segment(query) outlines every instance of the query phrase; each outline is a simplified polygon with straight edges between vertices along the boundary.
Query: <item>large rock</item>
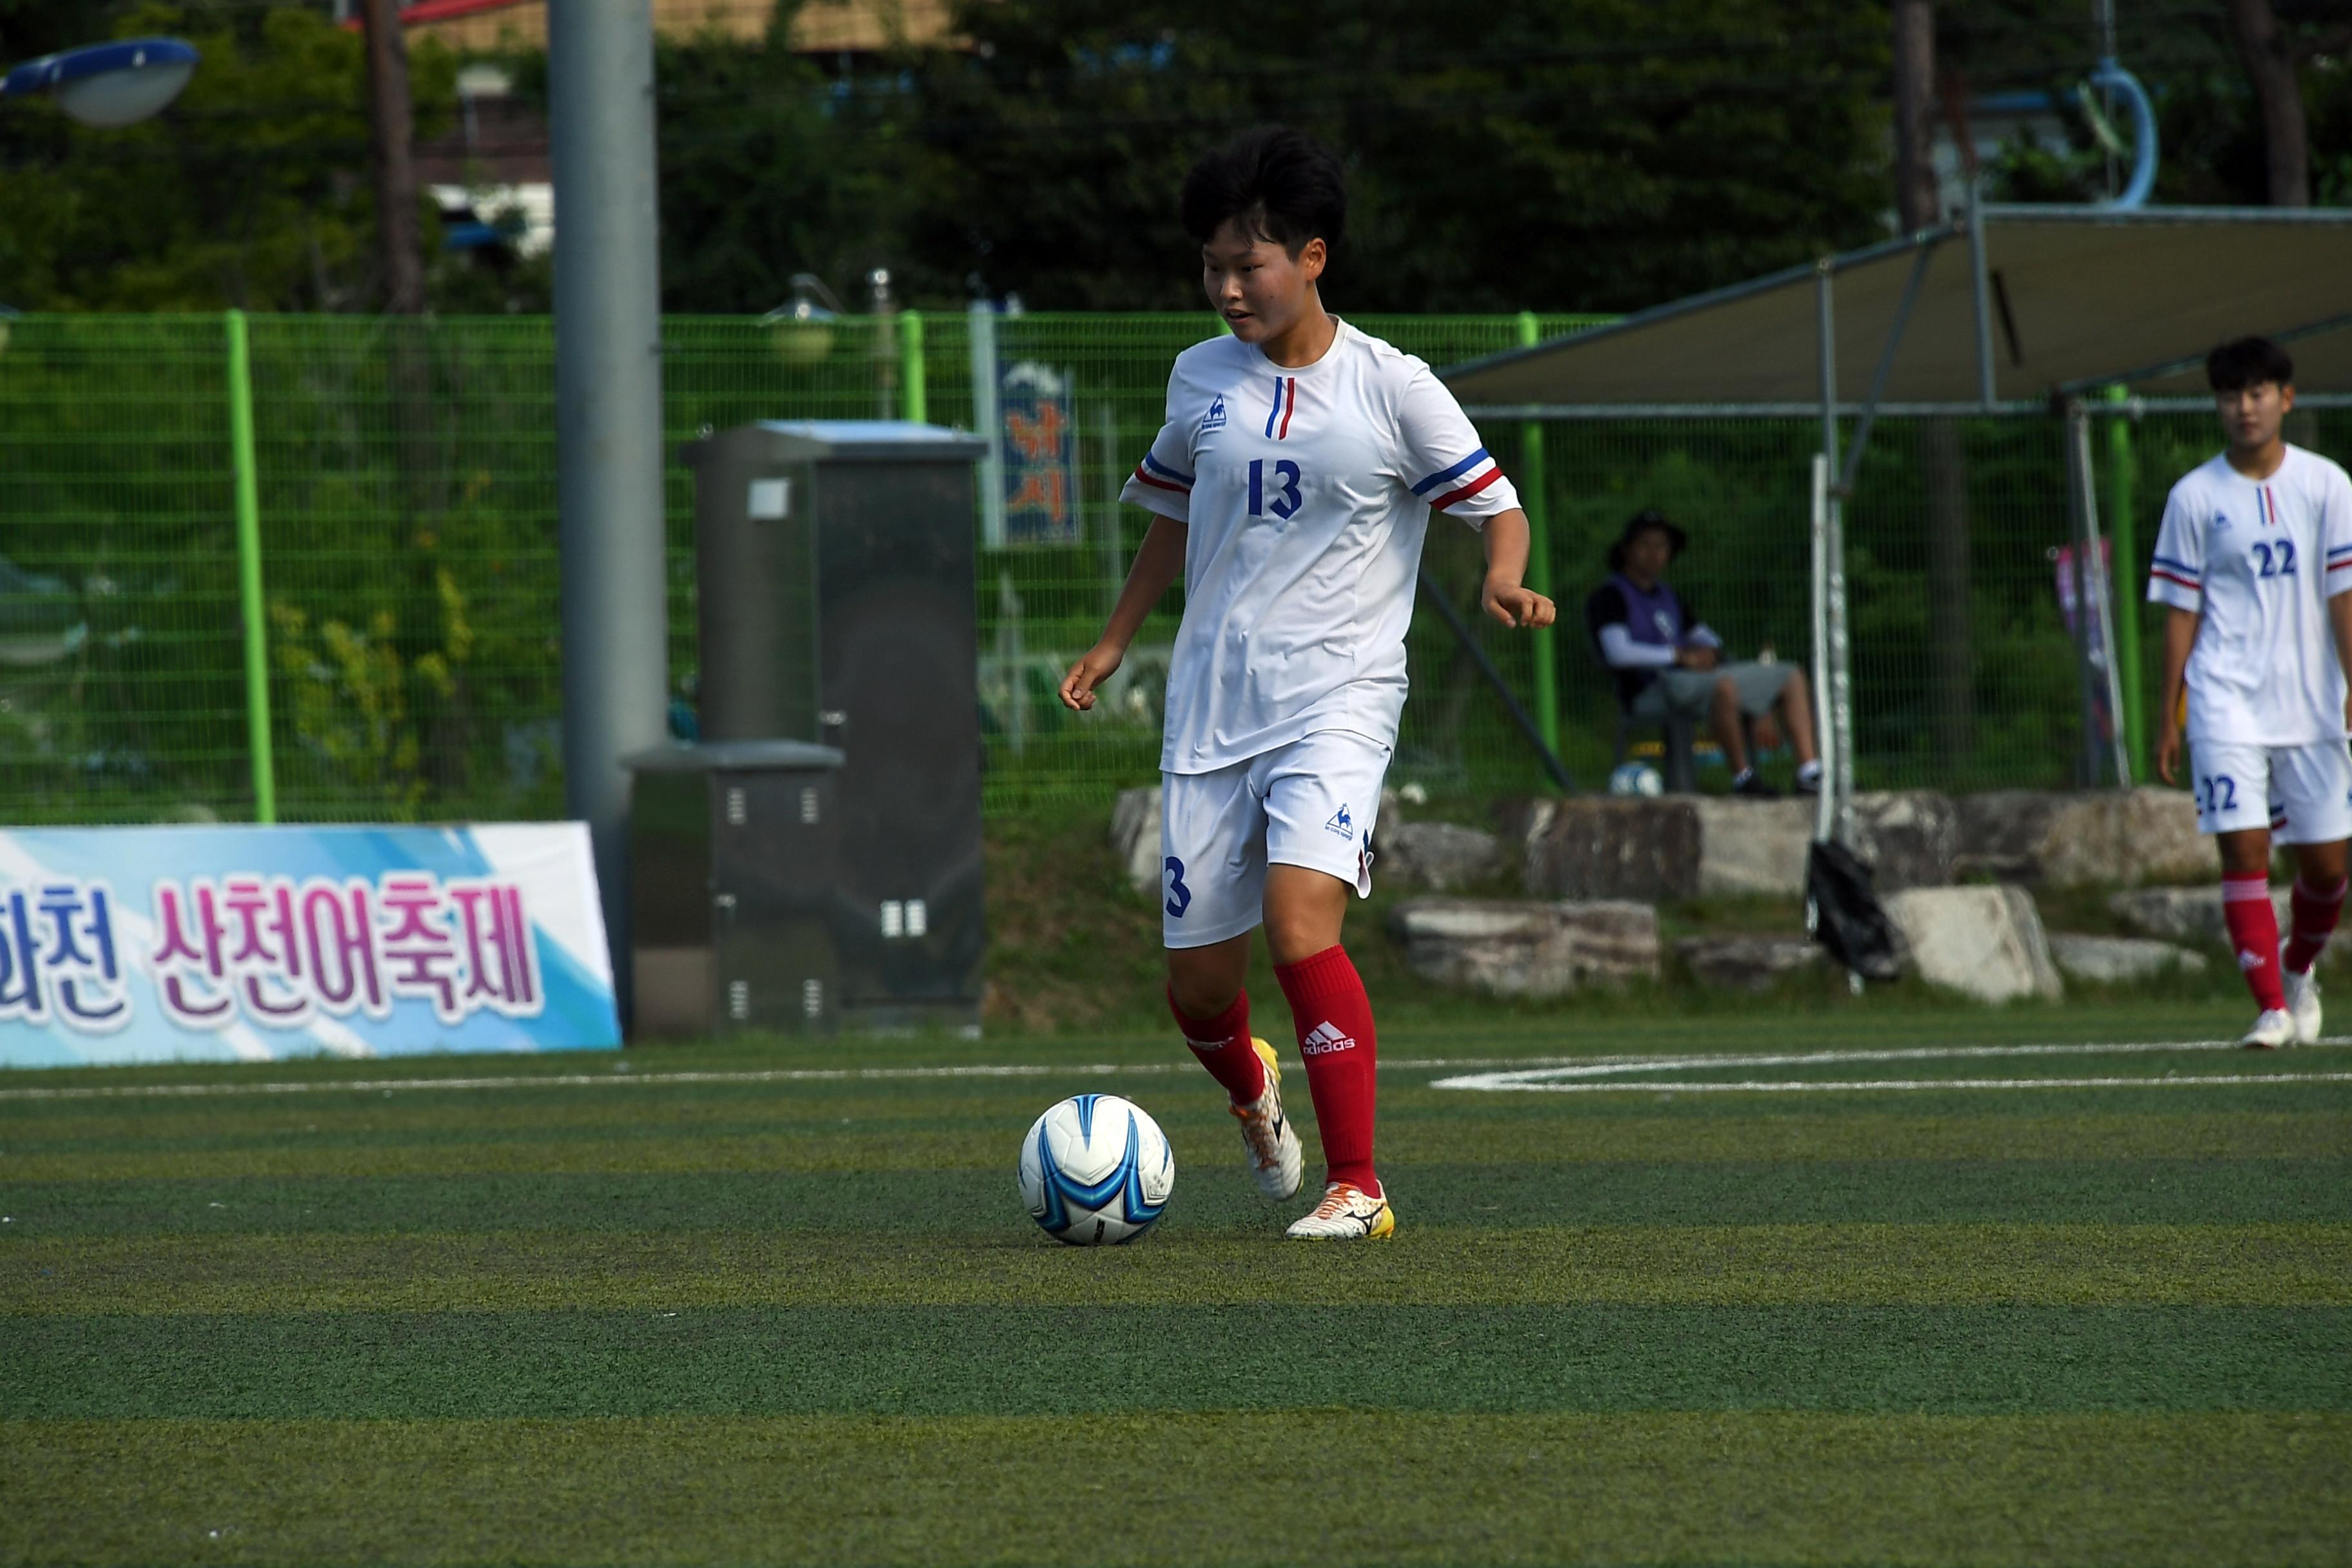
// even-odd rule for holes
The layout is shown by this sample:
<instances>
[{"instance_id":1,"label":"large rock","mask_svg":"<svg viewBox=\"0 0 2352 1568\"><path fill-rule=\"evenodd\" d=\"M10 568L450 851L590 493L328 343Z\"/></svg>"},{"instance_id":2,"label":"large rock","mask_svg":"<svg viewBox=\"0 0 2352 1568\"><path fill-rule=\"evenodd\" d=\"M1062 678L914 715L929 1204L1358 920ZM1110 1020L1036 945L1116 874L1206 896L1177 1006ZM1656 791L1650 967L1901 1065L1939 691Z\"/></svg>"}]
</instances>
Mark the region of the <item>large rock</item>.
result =
<instances>
[{"instance_id":1,"label":"large rock","mask_svg":"<svg viewBox=\"0 0 2352 1568\"><path fill-rule=\"evenodd\" d=\"M1512 803L1502 813L1507 842L1517 847L1528 892L1561 899L1633 899L1653 902L1724 896L1801 897L1815 820L1816 802L1804 796L1770 802L1723 795L1654 798L1585 797ZM1948 883L1959 829L1952 800L1933 791L1859 795L1855 803L1857 848L1875 865L1879 890Z\"/></svg>"},{"instance_id":2,"label":"large rock","mask_svg":"<svg viewBox=\"0 0 2352 1568\"><path fill-rule=\"evenodd\" d=\"M2047 938L2055 965L2064 976L2080 981L2107 984L2125 984L2156 977L2175 969L2201 973L2209 963L2203 953L2169 942L2140 938L2053 932Z\"/></svg>"},{"instance_id":3,"label":"large rock","mask_svg":"<svg viewBox=\"0 0 2352 1568\"><path fill-rule=\"evenodd\" d=\"M1426 897L1408 900L1391 912L1390 924L1414 971L1435 983L1509 996L1555 997L1591 984L1657 976L1660 951L1655 910L1646 904L1620 900L1559 902Z\"/></svg>"},{"instance_id":4,"label":"large rock","mask_svg":"<svg viewBox=\"0 0 2352 1568\"><path fill-rule=\"evenodd\" d=\"M2229 939L2218 881L2200 886L2138 889L2118 892L2108 900L2109 910L2122 923L2152 938L2197 946L2228 948ZM2291 888L2278 885L2269 891L2282 935L2291 928Z\"/></svg>"},{"instance_id":5,"label":"large rock","mask_svg":"<svg viewBox=\"0 0 2352 1568\"><path fill-rule=\"evenodd\" d=\"M2014 885L1903 889L1883 900L1905 943L1908 963L1927 981L1982 1001L1999 1003L2033 995L2055 1000L2063 991L2031 893Z\"/></svg>"},{"instance_id":6,"label":"large rock","mask_svg":"<svg viewBox=\"0 0 2352 1568\"><path fill-rule=\"evenodd\" d=\"M2063 888L2203 880L2217 875L2214 850L2197 831L2193 801L2186 792L2142 786L2129 791L2056 792L2007 791L1958 798L1958 874Z\"/></svg>"},{"instance_id":7,"label":"large rock","mask_svg":"<svg viewBox=\"0 0 2352 1568\"><path fill-rule=\"evenodd\" d=\"M1391 827L1384 822L1377 829L1375 873L1384 880L1393 879L1398 886L1421 887L1444 893L1491 879L1501 873L1505 863L1500 842L1494 834L1455 824L1438 822L1402 823Z\"/></svg>"},{"instance_id":8,"label":"large rock","mask_svg":"<svg viewBox=\"0 0 2352 1568\"><path fill-rule=\"evenodd\" d=\"M1689 936L1675 942L1676 954L1702 985L1756 992L1768 992L1788 976L1822 968L1828 959L1824 950L1810 937L1774 935Z\"/></svg>"},{"instance_id":9,"label":"large rock","mask_svg":"<svg viewBox=\"0 0 2352 1568\"><path fill-rule=\"evenodd\" d=\"M1158 892L1163 871L1160 843L1161 790L1157 785L1120 791L1116 798L1111 819L1112 847L1130 882L1138 890Z\"/></svg>"}]
</instances>

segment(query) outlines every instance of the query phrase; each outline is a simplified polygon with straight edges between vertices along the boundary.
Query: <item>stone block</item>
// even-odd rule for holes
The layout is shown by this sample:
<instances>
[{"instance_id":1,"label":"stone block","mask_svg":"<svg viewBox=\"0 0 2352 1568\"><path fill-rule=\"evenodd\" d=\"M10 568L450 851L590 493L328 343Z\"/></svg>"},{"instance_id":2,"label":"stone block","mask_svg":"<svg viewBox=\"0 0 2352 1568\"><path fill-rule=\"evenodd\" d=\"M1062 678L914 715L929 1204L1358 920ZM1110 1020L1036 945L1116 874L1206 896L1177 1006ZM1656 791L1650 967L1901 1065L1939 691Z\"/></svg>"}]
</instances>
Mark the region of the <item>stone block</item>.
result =
<instances>
[{"instance_id":1,"label":"stone block","mask_svg":"<svg viewBox=\"0 0 2352 1568\"><path fill-rule=\"evenodd\" d=\"M2119 884L2126 887L2213 878L2217 868L2213 848L2197 831L2193 801L2186 792L2147 786L2126 791L2051 792L2009 791L1959 797L1958 873L2058 888Z\"/></svg>"},{"instance_id":2,"label":"stone block","mask_svg":"<svg viewBox=\"0 0 2352 1568\"><path fill-rule=\"evenodd\" d=\"M1883 903L1905 942L1906 963L1927 982L1985 1002L1998 1003L2031 996L2056 999L2063 991L2031 893L2014 885L1908 889L1887 895Z\"/></svg>"},{"instance_id":3,"label":"stone block","mask_svg":"<svg viewBox=\"0 0 2352 1568\"><path fill-rule=\"evenodd\" d=\"M1390 925L1413 971L1434 983L1507 996L1554 997L1591 985L1657 976L1660 951L1655 910L1648 905L1626 900L1546 901L1425 897L1408 900L1391 911Z\"/></svg>"},{"instance_id":4,"label":"stone block","mask_svg":"<svg viewBox=\"0 0 2352 1568\"><path fill-rule=\"evenodd\" d=\"M1377 829L1375 875L1402 887L1420 887L1443 893L1490 879L1500 873L1505 863L1500 840L1492 833L1458 825L1440 822L1402 823L1391 827L1383 821Z\"/></svg>"},{"instance_id":5,"label":"stone block","mask_svg":"<svg viewBox=\"0 0 2352 1568\"><path fill-rule=\"evenodd\" d=\"M2202 886L2137 889L2118 892L2108 900L2109 910L2122 923L2151 938L2200 948L2227 950L2230 944L2218 881ZM2291 928L2291 888L2274 885L2270 895L2283 937ZM2331 942L2321 962L2331 963L2342 957L2345 943Z\"/></svg>"},{"instance_id":6,"label":"stone block","mask_svg":"<svg viewBox=\"0 0 2352 1568\"><path fill-rule=\"evenodd\" d=\"M1531 894L1565 899L1633 899L1652 902L1727 896L1801 897L1817 806L1810 797L1769 801L1725 796L1674 796L1656 798L1584 797L1514 803L1502 812L1506 838L1520 855L1525 889ZM1855 800L1857 847L1875 867L1879 890L1948 883L1960 829L1954 802L1937 792L1865 793Z\"/></svg>"},{"instance_id":7,"label":"stone block","mask_svg":"<svg viewBox=\"0 0 2352 1568\"><path fill-rule=\"evenodd\" d=\"M1158 785L1120 791L1115 800L1110 832L1113 849L1131 885L1140 891L1158 892L1161 879L1160 832L1161 790Z\"/></svg>"},{"instance_id":8,"label":"stone block","mask_svg":"<svg viewBox=\"0 0 2352 1568\"><path fill-rule=\"evenodd\" d=\"M2098 984L2123 984L2155 977L2176 968L2200 973L2209 964L2204 953L2169 942L2142 938L2126 938L2079 933L2053 932L2047 936L2053 958L2061 973L2072 979Z\"/></svg>"},{"instance_id":9,"label":"stone block","mask_svg":"<svg viewBox=\"0 0 2352 1568\"><path fill-rule=\"evenodd\" d=\"M1700 984L1715 987L1756 992L1768 992L1789 975L1818 970L1827 963L1827 953L1809 937L1776 935L1727 935L1685 937L1675 943L1675 952Z\"/></svg>"}]
</instances>

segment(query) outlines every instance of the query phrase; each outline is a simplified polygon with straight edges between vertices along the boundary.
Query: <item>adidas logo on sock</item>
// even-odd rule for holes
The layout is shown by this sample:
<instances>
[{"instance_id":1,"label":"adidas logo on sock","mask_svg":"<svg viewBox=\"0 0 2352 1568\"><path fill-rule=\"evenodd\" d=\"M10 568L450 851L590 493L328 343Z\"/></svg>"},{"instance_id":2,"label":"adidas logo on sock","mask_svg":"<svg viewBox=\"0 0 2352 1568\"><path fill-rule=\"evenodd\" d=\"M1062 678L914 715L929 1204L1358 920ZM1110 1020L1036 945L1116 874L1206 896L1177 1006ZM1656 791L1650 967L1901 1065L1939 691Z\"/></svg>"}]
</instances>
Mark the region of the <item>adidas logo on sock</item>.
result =
<instances>
[{"instance_id":1,"label":"adidas logo on sock","mask_svg":"<svg viewBox=\"0 0 2352 1568\"><path fill-rule=\"evenodd\" d=\"M1358 1042L1327 1020L1320 1024L1302 1039L1301 1051L1303 1056L1318 1056L1354 1048Z\"/></svg>"},{"instance_id":2,"label":"adidas logo on sock","mask_svg":"<svg viewBox=\"0 0 2352 1568\"><path fill-rule=\"evenodd\" d=\"M2238 963L2242 971L2251 972L2263 966L2267 961L2263 956L2249 950L2241 950L2237 955Z\"/></svg>"}]
</instances>

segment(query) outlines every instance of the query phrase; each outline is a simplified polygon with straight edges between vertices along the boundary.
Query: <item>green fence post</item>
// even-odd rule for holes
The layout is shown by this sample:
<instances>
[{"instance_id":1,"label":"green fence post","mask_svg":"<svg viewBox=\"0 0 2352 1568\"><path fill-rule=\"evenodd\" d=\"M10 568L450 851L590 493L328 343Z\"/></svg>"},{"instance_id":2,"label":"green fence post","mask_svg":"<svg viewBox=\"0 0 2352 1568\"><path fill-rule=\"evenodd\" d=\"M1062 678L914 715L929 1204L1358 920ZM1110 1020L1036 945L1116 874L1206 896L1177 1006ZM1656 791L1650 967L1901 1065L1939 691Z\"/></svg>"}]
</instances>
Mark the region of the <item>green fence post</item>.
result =
<instances>
[{"instance_id":1,"label":"green fence post","mask_svg":"<svg viewBox=\"0 0 2352 1568\"><path fill-rule=\"evenodd\" d=\"M2144 707L2141 634L2144 611L2137 587L2140 571L2137 545L2134 487L2135 463L2129 419L2116 415L2108 418L2109 498L2111 510L2108 532L2114 564L2116 626L2126 745L2135 781L2145 783L2150 779ZM2105 395L2110 402L2124 402L2130 396L2126 386L2109 386Z\"/></svg>"},{"instance_id":2,"label":"green fence post","mask_svg":"<svg viewBox=\"0 0 2352 1568\"><path fill-rule=\"evenodd\" d=\"M247 318L242 310L226 311L228 395L238 563L239 595L242 613L249 754L257 823L276 822L273 757L268 682L268 644L262 583L256 450Z\"/></svg>"},{"instance_id":3,"label":"green fence post","mask_svg":"<svg viewBox=\"0 0 2352 1568\"><path fill-rule=\"evenodd\" d=\"M1526 585L1538 594L1552 597L1551 554L1544 466L1544 431L1541 422L1530 421L1523 425L1517 489L1529 522L1530 548ZM1559 749L1555 627L1546 626L1533 630L1531 650L1534 665L1533 700L1534 717L1544 745L1557 757ZM1523 310L1518 317L1519 342L1530 346L1541 341L1540 326L1536 313Z\"/></svg>"},{"instance_id":4,"label":"green fence post","mask_svg":"<svg viewBox=\"0 0 2352 1568\"><path fill-rule=\"evenodd\" d=\"M919 310L908 309L899 313L899 337L901 395L901 416L906 421L916 423L928 423L927 387L922 315Z\"/></svg>"}]
</instances>

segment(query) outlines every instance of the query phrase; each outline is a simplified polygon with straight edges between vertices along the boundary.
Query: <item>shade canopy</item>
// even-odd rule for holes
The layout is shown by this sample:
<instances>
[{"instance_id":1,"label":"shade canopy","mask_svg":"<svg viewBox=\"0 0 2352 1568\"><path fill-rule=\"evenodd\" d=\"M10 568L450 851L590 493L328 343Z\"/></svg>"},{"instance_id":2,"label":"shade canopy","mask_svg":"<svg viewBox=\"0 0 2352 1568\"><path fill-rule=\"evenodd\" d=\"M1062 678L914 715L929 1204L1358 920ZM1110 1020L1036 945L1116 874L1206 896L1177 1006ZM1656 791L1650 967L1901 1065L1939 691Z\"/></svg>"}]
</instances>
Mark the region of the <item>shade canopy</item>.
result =
<instances>
[{"instance_id":1,"label":"shade canopy","mask_svg":"<svg viewBox=\"0 0 2352 1568\"><path fill-rule=\"evenodd\" d=\"M2352 393L2352 210L1989 206L1982 209L1984 325L1995 401L2033 400L2119 382L2144 395L2203 394L2202 357L2217 342L2255 332L2284 342L2296 361L2299 391ZM1883 392L1887 403L1969 405L1981 402L1978 272L1969 225L1960 223L1659 307L1613 324L1454 366L1441 374L1464 404L1484 408L1594 405L1816 404L1821 400L1819 276L1830 273L1837 391L1842 403L1863 399L1918 267L1917 289Z\"/></svg>"}]
</instances>

